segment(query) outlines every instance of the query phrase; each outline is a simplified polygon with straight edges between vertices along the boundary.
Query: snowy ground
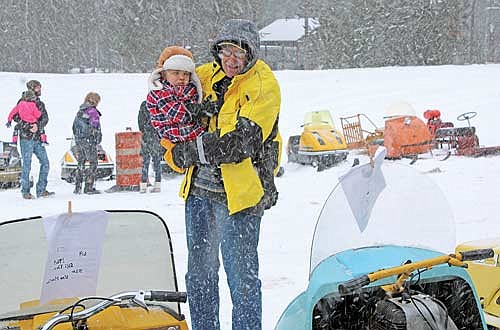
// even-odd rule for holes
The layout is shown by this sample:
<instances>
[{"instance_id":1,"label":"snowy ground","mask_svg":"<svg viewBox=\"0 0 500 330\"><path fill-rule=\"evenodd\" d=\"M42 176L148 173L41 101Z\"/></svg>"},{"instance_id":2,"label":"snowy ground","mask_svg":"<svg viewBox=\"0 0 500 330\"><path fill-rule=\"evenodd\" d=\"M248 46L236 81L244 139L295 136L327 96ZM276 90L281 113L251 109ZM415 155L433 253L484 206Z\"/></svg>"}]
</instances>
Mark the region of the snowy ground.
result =
<instances>
[{"instance_id":1,"label":"snowy ground","mask_svg":"<svg viewBox=\"0 0 500 330\"><path fill-rule=\"evenodd\" d=\"M338 128L342 117L364 112L379 126L383 126L384 111L392 103L402 101L411 103L419 117L427 109L441 109L443 120L455 122L455 126L463 126L455 119L459 114L470 111L478 111L478 116L472 120L482 146L500 146L498 130L500 123L500 65L473 65L469 66L406 67L318 71L282 71L276 73L282 92L282 108L280 118L280 129L285 140L291 135L299 134L303 115L307 111L329 109ZM185 288L183 278L186 268L186 254L183 201L177 195L181 177L171 178L163 181L161 194L118 193L93 196L71 194L74 187L60 179L60 160L68 145L73 117L87 92L96 90L102 97L101 105L104 148L114 156L114 134L130 126L137 130L137 114L140 103L147 93L147 74L96 74L72 75L0 73L0 116L4 121L24 89L25 80L37 79L42 82L42 97L48 109L50 121L46 129L50 145L47 149L51 163L48 189L57 193L54 198L29 201L23 200L18 190L0 191L1 221L35 215L45 216L65 212L68 199L72 200L74 211L101 209L144 209L156 212L169 222L181 290ZM260 253L261 277L263 284L263 329L272 329L288 303L307 286L310 244L315 222L324 200L337 181L337 176L350 166L355 155L351 154L346 162L337 167L318 173L312 168L287 163L285 154L282 160L285 167L285 175L277 180L280 197L278 204L264 216L261 228ZM455 214L457 227L457 242L488 237L500 236L500 191L500 157L469 158L453 156L443 163L432 159L419 160L414 166L425 171L439 168L440 172L431 174L448 198ZM230 329L231 305L228 291L221 273L221 320L223 329ZM1 125L0 140L10 140L11 130ZM111 188L113 182L98 181L97 189ZM425 207L425 200L415 201ZM39 164L34 160L35 174ZM188 314L187 305L183 311ZM422 219L423 224L430 219Z\"/></svg>"}]
</instances>

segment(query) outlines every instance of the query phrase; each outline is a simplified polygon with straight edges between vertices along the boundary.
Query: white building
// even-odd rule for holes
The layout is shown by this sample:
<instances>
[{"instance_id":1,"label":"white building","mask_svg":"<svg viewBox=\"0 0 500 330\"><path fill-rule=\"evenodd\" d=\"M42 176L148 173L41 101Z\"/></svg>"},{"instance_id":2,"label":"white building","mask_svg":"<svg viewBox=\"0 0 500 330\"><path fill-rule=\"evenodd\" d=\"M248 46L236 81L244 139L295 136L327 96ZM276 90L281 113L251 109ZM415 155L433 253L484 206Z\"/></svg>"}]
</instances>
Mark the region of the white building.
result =
<instances>
[{"instance_id":1,"label":"white building","mask_svg":"<svg viewBox=\"0 0 500 330\"><path fill-rule=\"evenodd\" d=\"M305 37L319 27L319 23L316 19L310 18L285 18L283 19L278 19L273 22L259 31L261 40L260 52L263 59L270 65L272 69L299 69L303 68L303 63L301 53L301 45Z\"/></svg>"}]
</instances>

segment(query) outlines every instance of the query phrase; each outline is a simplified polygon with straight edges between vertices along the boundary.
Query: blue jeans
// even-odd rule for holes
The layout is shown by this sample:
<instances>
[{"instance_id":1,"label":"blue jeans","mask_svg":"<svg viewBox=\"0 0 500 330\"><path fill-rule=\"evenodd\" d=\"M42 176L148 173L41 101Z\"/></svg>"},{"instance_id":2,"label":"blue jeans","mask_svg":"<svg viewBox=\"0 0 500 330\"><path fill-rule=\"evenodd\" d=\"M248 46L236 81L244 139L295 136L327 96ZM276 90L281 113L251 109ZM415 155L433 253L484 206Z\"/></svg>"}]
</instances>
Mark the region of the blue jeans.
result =
<instances>
[{"instance_id":1,"label":"blue jeans","mask_svg":"<svg viewBox=\"0 0 500 330\"><path fill-rule=\"evenodd\" d=\"M142 155L143 159L142 169L141 182L146 182L148 181L148 177L150 161L152 158L153 168L153 169L155 173L155 182L161 182L161 160L162 154L158 153L152 153L150 154L144 154Z\"/></svg>"},{"instance_id":2,"label":"blue jeans","mask_svg":"<svg viewBox=\"0 0 500 330\"><path fill-rule=\"evenodd\" d=\"M232 330L261 330L262 306L261 283L258 277L259 266L257 249L258 245L261 217L240 212L229 217L226 206L206 198L190 195L186 202L185 211L186 229L188 252L188 270L186 276L186 285L190 310L192 330L219 330L219 290L218 286L219 250L220 245L224 268L226 273L233 306L232 315Z\"/></svg>"},{"instance_id":3,"label":"blue jeans","mask_svg":"<svg viewBox=\"0 0 500 330\"><path fill-rule=\"evenodd\" d=\"M21 193L26 194L30 192L30 183L29 176L31 169L32 157L33 153L37 157L40 164L40 168L38 181L36 185L36 193L38 197L41 194L46 190L48 173L49 171L49 160L44 146L38 139L38 141L26 139L20 139L20 145L22 161L21 186Z\"/></svg>"}]
</instances>

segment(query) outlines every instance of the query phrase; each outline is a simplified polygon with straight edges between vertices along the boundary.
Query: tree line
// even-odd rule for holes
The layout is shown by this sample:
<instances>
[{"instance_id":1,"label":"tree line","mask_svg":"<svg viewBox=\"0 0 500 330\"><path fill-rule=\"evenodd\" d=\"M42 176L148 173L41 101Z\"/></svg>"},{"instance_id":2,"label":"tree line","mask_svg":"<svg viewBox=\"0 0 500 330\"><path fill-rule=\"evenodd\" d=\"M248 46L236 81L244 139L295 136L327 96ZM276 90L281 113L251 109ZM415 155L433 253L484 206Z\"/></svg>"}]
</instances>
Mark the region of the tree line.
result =
<instances>
[{"instance_id":1,"label":"tree line","mask_svg":"<svg viewBox=\"0 0 500 330\"><path fill-rule=\"evenodd\" d=\"M497 24L500 28L500 0L251 0L207 0L201 3L193 0L178 1L174 0L1 0L0 13L0 71L33 72L66 72L73 68L100 68L114 72L150 72L158 55L164 47L175 44L191 48L198 64L211 59L208 47L223 22L229 18L243 18L254 20L260 29L275 19L287 16L314 17L321 25L298 42L304 68L317 69L401 65L427 65L495 62L499 60Z\"/></svg>"},{"instance_id":2,"label":"tree line","mask_svg":"<svg viewBox=\"0 0 500 330\"><path fill-rule=\"evenodd\" d=\"M338 0L330 3L326 2L319 3L312 1L304 7L309 10L308 16L317 17L321 26L309 35L302 45L306 68L342 68L405 65L432 65L500 62L500 52L498 48L500 36L497 30L500 26L500 1L496 0Z\"/></svg>"},{"instance_id":3,"label":"tree line","mask_svg":"<svg viewBox=\"0 0 500 330\"><path fill-rule=\"evenodd\" d=\"M260 7L260 0L237 1L223 0L207 0L201 3L197 1L155 0L45 0L0 0L2 4L0 11L0 30L2 43L0 61L0 71L66 72L71 68L106 68L114 71L131 72L145 72L151 70L157 57L163 48L173 44L191 47L198 61L206 60L208 56L208 43L215 35L222 22L229 17L245 17L255 20Z\"/></svg>"}]
</instances>

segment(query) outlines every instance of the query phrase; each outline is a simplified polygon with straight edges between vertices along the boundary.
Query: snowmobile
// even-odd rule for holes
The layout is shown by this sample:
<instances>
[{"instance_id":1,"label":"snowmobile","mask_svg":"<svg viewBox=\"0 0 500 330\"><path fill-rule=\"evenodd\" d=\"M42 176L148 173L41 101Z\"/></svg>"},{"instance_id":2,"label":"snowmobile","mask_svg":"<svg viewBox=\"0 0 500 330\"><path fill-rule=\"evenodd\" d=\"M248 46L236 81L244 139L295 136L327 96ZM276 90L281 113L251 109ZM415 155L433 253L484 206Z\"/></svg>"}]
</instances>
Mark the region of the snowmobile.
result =
<instances>
[{"instance_id":1,"label":"snowmobile","mask_svg":"<svg viewBox=\"0 0 500 330\"><path fill-rule=\"evenodd\" d=\"M20 180L22 168L21 165L21 158L17 148L15 144L0 141L0 188L3 189L11 188L15 188L20 186Z\"/></svg>"},{"instance_id":2,"label":"snowmobile","mask_svg":"<svg viewBox=\"0 0 500 330\"><path fill-rule=\"evenodd\" d=\"M493 251L489 249L453 253L455 246L455 230L453 217L444 195L425 173L419 173L410 166L385 160L386 148L379 147L372 161L352 167L347 173L339 177L339 181L327 199L318 218L313 237L310 260L309 282L307 288L292 301L282 314L275 328L279 330L309 329L320 330L389 330L488 329L472 279L466 270L465 260L485 259L493 257ZM425 207L419 204L422 200L426 203Z\"/></svg>"},{"instance_id":3,"label":"snowmobile","mask_svg":"<svg viewBox=\"0 0 500 330\"><path fill-rule=\"evenodd\" d=\"M478 137L476 133L476 128L470 124L470 120L477 116L477 112L472 111L460 114L457 118L458 121L467 121L468 126L460 127L454 127L453 123L440 123L440 110L432 110L435 111L430 114L435 116L429 119L428 120L428 125L435 141L435 147L442 149L446 148L449 152L453 151L453 155L477 157L500 154L500 146L492 146L488 147L480 146Z\"/></svg>"},{"instance_id":4,"label":"snowmobile","mask_svg":"<svg viewBox=\"0 0 500 330\"><path fill-rule=\"evenodd\" d=\"M414 108L409 103L403 102L396 102L388 107L385 114L384 141L383 145L387 150L387 158L392 159L398 159L404 157L416 158L418 154L428 153L432 149L433 143L430 131L426 124L422 120L416 116Z\"/></svg>"},{"instance_id":5,"label":"snowmobile","mask_svg":"<svg viewBox=\"0 0 500 330\"><path fill-rule=\"evenodd\" d=\"M306 113L304 118L303 131L301 135L290 136L287 145L287 154L289 162L294 162L306 165L311 165L321 171L333 166L346 159L348 154L346 141L343 135L335 128L331 115L329 111L316 111Z\"/></svg>"},{"instance_id":6,"label":"snowmobile","mask_svg":"<svg viewBox=\"0 0 500 330\"><path fill-rule=\"evenodd\" d=\"M456 252L459 253L465 251L488 248L493 249L494 253L493 257L480 260L467 262L468 266L467 270L471 276L479 297L485 316L486 322L491 329L500 329L500 237L466 242L456 246Z\"/></svg>"},{"instance_id":7,"label":"snowmobile","mask_svg":"<svg viewBox=\"0 0 500 330\"><path fill-rule=\"evenodd\" d=\"M61 160L61 179L66 181L69 183L73 183L75 180L76 171L78 163L74 153L75 147L74 138L67 138L67 140L71 140L70 149L67 151L65 153ZM97 146L98 156L98 164L97 168L96 179L103 179L107 178L111 180L111 179L115 178L113 174L115 165L110 155L104 150L100 144ZM87 162L86 167L90 166Z\"/></svg>"},{"instance_id":8,"label":"snowmobile","mask_svg":"<svg viewBox=\"0 0 500 330\"><path fill-rule=\"evenodd\" d=\"M0 309L0 330L70 329L74 330L115 329L154 329L187 330L188 326L180 306L187 298L186 293L178 290L171 238L166 222L157 215L149 211L122 210L73 212L43 218L39 216L0 222L0 240L2 244L0 251L0 291L4 296Z\"/></svg>"}]
</instances>

